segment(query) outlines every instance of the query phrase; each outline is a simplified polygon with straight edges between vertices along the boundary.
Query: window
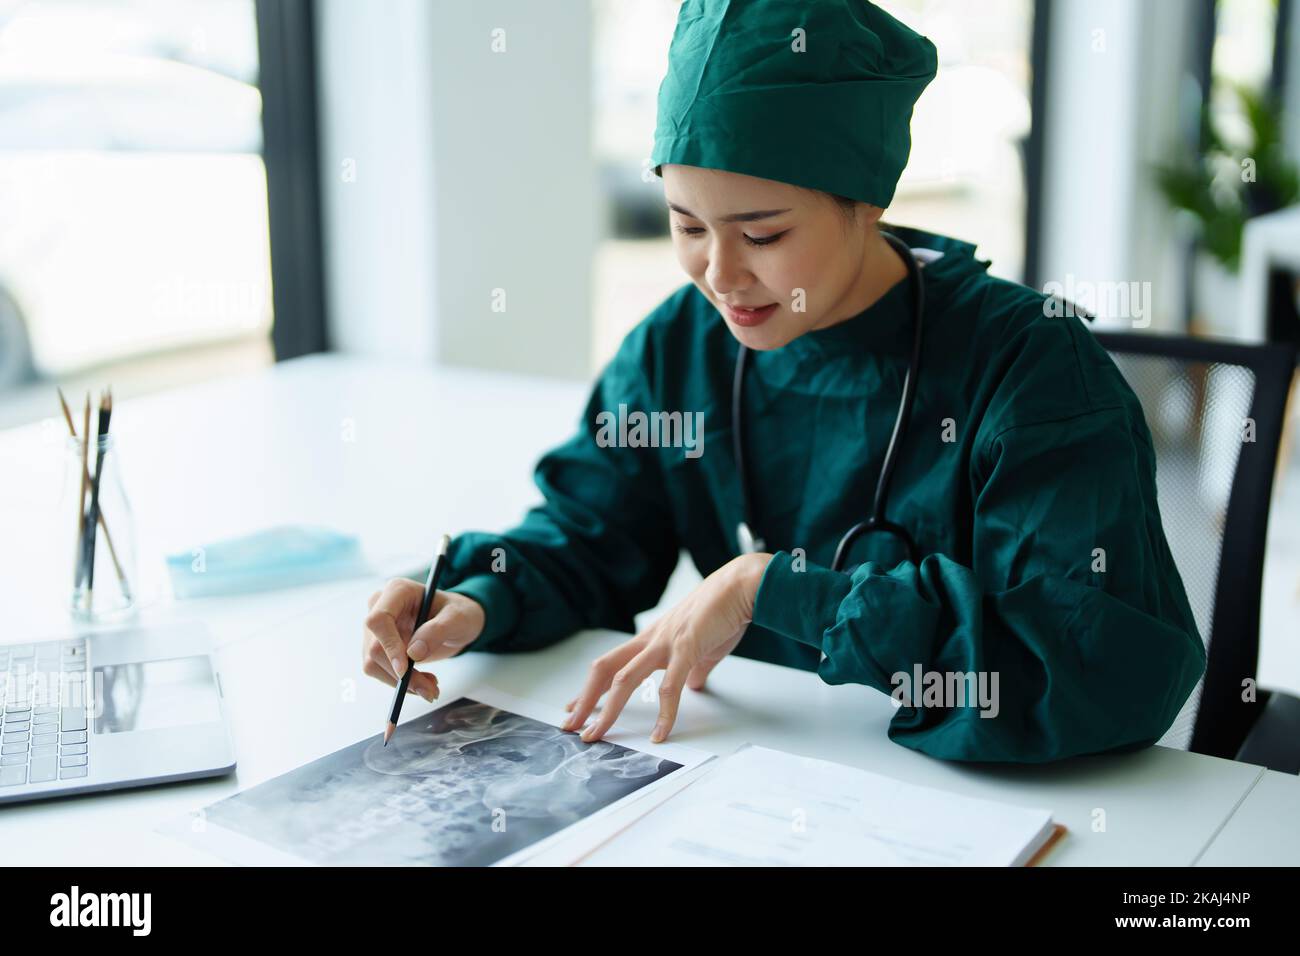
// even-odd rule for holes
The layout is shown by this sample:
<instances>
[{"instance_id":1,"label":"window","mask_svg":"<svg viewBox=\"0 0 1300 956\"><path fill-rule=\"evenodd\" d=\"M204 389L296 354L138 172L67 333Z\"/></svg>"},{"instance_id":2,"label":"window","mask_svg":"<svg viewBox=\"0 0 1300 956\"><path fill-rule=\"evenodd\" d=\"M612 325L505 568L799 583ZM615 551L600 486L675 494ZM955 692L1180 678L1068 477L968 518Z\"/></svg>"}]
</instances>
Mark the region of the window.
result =
<instances>
[{"instance_id":1,"label":"window","mask_svg":"<svg viewBox=\"0 0 1300 956\"><path fill-rule=\"evenodd\" d=\"M120 396L271 361L271 274L254 0L30 0L0 8L0 357L0 426L55 414L47 381L111 383Z\"/></svg>"},{"instance_id":2,"label":"window","mask_svg":"<svg viewBox=\"0 0 1300 956\"><path fill-rule=\"evenodd\" d=\"M954 0L887 0L880 5L905 24L935 42L939 61L937 74L917 102L912 123L912 149L886 220L976 243L979 257L993 260L989 272L1018 281L1023 279L1026 199L1023 149L1030 130L1030 47L1033 18L1032 0L983 0L976 4Z\"/></svg>"}]
</instances>

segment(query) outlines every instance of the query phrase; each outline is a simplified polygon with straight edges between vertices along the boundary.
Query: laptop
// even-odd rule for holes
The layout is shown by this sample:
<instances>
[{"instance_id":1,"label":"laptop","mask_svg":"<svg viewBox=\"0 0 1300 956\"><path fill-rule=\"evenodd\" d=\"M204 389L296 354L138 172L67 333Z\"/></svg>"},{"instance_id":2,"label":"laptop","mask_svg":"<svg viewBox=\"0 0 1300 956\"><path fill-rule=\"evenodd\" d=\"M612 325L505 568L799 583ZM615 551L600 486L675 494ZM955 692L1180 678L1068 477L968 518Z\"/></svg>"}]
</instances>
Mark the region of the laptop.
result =
<instances>
[{"instance_id":1,"label":"laptop","mask_svg":"<svg viewBox=\"0 0 1300 956\"><path fill-rule=\"evenodd\" d=\"M27 643L0 644L0 803L5 803L221 775L234 771L235 760L218 670L211 655L211 637L201 625L186 625L184 629L136 628L91 632Z\"/></svg>"}]
</instances>

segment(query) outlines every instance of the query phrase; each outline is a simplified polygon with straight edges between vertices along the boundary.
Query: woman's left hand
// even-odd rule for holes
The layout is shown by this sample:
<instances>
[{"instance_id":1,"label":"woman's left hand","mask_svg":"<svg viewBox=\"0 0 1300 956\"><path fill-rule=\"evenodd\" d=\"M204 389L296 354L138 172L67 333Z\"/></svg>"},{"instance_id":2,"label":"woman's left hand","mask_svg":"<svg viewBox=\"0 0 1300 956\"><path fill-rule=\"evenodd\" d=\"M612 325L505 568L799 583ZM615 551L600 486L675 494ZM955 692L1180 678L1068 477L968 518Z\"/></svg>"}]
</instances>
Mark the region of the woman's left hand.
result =
<instances>
[{"instance_id":1,"label":"woman's left hand","mask_svg":"<svg viewBox=\"0 0 1300 956\"><path fill-rule=\"evenodd\" d=\"M609 695L597 718L581 733L584 742L599 740L615 722L633 692L654 672L663 668L667 672L659 688L659 715L650 739L657 743L665 739L673 726L683 687L701 690L709 673L738 643L752 618L757 591L771 554L753 553L739 556L709 575L688 597L638 635L593 662L584 691L565 708L572 712L562 729L575 730L582 725L605 692Z\"/></svg>"}]
</instances>

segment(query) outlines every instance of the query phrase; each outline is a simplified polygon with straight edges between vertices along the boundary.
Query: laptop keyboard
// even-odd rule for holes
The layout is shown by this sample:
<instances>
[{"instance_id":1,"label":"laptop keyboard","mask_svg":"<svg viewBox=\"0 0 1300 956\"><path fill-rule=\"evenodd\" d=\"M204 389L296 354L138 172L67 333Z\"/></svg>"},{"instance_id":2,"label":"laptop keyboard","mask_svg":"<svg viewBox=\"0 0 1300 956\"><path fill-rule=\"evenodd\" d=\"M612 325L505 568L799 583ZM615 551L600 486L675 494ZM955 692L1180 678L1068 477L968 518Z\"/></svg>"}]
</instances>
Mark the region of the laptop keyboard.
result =
<instances>
[{"instance_id":1,"label":"laptop keyboard","mask_svg":"<svg viewBox=\"0 0 1300 956\"><path fill-rule=\"evenodd\" d=\"M0 645L0 709L3 713L0 737L0 789L87 776L88 770L87 677L85 640L73 640L21 645Z\"/></svg>"}]
</instances>

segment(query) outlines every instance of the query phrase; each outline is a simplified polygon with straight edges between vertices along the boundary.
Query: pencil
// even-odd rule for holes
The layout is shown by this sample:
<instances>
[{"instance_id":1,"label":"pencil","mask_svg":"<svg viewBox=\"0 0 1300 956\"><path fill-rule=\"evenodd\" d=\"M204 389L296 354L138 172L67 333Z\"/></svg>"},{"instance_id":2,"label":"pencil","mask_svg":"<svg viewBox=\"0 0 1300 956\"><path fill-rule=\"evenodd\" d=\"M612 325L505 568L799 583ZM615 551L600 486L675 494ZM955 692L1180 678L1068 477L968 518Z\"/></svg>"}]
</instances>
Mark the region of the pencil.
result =
<instances>
[{"instance_id":1,"label":"pencil","mask_svg":"<svg viewBox=\"0 0 1300 956\"><path fill-rule=\"evenodd\" d=\"M86 500L86 495L89 484L89 476L87 464L88 439L82 442L81 453L81 463L82 469L78 507L79 511L78 518L77 557L75 571L74 588L80 585L83 568ZM90 416L90 396L88 391L85 397L82 434L88 437ZM75 438L76 432L69 416L69 425ZM60 399L62 403L62 394L60 390Z\"/></svg>"},{"instance_id":2,"label":"pencil","mask_svg":"<svg viewBox=\"0 0 1300 956\"><path fill-rule=\"evenodd\" d=\"M111 390L106 389L102 394L97 422L97 440L96 467L91 486L91 503L86 537L87 541L85 552L88 607L93 608L94 565L94 557L96 533L96 520L99 513L99 496L105 451L105 444L103 440L109 433L112 409Z\"/></svg>"},{"instance_id":3,"label":"pencil","mask_svg":"<svg viewBox=\"0 0 1300 956\"><path fill-rule=\"evenodd\" d=\"M81 490L79 504L78 527L78 556L82 554L86 512L85 504L86 492L90 479L86 457L88 442L82 442ZM124 595L129 598L130 586L115 550L114 544L105 519L101 510L98 515L98 526L103 531L109 552ZM67 403L61 390L56 388L64 416L72 437L78 440L78 435ZM82 435L88 435L89 431L90 399L87 393L85 404ZM78 557L74 586L80 582L82 567Z\"/></svg>"},{"instance_id":4,"label":"pencil","mask_svg":"<svg viewBox=\"0 0 1300 956\"><path fill-rule=\"evenodd\" d=\"M427 576L422 602L412 633L427 621L442 573L450 543L450 536L444 534ZM395 688L395 692L389 718L384 731L384 747L395 731L399 720L404 698L408 690L415 663L408 655L405 669Z\"/></svg>"}]
</instances>

